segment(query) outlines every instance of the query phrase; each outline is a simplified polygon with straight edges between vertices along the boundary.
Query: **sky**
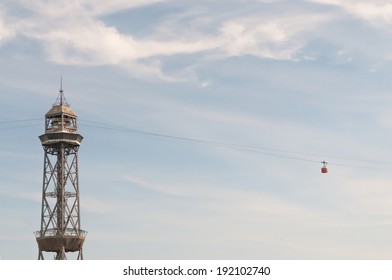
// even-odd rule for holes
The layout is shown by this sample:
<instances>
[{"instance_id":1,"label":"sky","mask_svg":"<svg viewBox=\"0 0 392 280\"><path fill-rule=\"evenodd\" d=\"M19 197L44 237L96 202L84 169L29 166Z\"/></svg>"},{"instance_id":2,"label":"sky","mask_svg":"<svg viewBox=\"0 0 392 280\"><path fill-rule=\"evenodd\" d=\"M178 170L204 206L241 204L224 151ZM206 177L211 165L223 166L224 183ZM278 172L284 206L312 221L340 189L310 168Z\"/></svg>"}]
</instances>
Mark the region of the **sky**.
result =
<instances>
[{"instance_id":1,"label":"sky","mask_svg":"<svg viewBox=\"0 0 392 280\"><path fill-rule=\"evenodd\" d=\"M78 116L78 130L84 137L79 153L81 225L88 233L84 246L84 259L392 259L392 151L391 147L392 111L392 5L390 1L336 0L201 0L197 1L163 0L35 0L0 0L0 259L37 259L38 249L33 232L39 230L40 221L43 163L43 151L38 136L44 133L44 116L56 100L62 78L65 97ZM328 174L320 173L321 161L328 161Z\"/></svg>"}]
</instances>

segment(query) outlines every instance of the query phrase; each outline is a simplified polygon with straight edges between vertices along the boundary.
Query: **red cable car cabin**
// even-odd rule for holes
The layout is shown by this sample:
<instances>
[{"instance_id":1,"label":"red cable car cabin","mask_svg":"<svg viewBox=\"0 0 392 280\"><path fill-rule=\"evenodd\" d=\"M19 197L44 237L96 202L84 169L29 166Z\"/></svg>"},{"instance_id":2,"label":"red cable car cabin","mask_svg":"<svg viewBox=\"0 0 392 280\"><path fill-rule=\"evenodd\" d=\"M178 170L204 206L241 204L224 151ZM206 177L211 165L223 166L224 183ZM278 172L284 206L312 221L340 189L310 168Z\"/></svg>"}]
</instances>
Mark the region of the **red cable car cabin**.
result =
<instances>
[{"instance_id":1,"label":"red cable car cabin","mask_svg":"<svg viewBox=\"0 0 392 280\"><path fill-rule=\"evenodd\" d=\"M328 173L327 164L327 162L323 161L323 163L322 161L323 165L321 169L321 173Z\"/></svg>"}]
</instances>

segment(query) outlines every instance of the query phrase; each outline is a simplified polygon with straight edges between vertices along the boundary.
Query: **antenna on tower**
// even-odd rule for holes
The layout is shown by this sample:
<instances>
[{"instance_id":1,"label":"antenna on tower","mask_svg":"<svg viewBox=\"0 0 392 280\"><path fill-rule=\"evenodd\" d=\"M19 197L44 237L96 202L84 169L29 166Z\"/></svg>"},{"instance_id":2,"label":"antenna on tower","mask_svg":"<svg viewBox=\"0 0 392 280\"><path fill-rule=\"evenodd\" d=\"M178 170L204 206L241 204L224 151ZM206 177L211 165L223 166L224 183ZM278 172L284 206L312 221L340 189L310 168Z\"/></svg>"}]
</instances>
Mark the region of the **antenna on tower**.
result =
<instances>
[{"instance_id":1,"label":"antenna on tower","mask_svg":"<svg viewBox=\"0 0 392 280\"><path fill-rule=\"evenodd\" d=\"M59 94L57 98L56 103L53 105L60 105L60 106L64 105L69 106L69 105L66 100L65 98L62 82L62 75L60 78L60 87Z\"/></svg>"}]
</instances>

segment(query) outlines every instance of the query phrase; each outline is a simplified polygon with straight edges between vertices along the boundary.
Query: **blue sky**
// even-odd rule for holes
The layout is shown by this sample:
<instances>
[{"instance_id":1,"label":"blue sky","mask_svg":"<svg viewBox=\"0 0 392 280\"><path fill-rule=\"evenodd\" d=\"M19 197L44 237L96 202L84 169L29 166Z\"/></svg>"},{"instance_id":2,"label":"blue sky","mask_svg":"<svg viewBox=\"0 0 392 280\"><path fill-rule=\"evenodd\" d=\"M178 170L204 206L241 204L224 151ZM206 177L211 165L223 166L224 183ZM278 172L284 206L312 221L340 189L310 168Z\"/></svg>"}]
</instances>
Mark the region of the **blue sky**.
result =
<instances>
[{"instance_id":1,"label":"blue sky","mask_svg":"<svg viewBox=\"0 0 392 280\"><path fill-rule=\"evenodd\" d=\"M36 259L38 252L33 232L39 229L42 182L43 152L38 137L44 130L44 115L56 100L62 75L66 98L79 117L79 132L85 137L79 152L82 227L89 232L84 247L85 259L390 259L392 247L392 190L391 185L392 71L392 4L386 1L316 0L309 1L239 0L234 1L96 0L49 1L3 0L0 4L0 169L0 259ZM328 174L320 174L322 160L330 161ZM24 122L6 121L38 119Z\"/></svg>"}]
</instances>

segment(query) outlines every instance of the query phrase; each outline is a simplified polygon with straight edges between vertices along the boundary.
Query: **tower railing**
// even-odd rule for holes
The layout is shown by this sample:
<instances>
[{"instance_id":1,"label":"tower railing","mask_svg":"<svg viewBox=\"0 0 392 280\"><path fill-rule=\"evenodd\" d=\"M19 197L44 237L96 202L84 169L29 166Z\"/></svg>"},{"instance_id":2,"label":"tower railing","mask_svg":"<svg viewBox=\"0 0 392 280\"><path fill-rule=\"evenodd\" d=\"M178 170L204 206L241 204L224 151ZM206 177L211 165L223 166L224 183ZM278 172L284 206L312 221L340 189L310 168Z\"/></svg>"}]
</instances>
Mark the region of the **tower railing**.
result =
<instances>
[{"instance_id":1,"label":"tower railing","mask_svg":"<svg viewBox=\"0 0 392 280\"><path fill-rule=\"evenodd\" d=\"M88 232L84 230L76 230L72 228L69 228L65 229L64 234L59 234L59 233L58 229L52 228L53 229L48 229L45 231L35 231L34 234L37 237L35 238L46 237L52 237L63 236L68 237L70 236L81 237L85 238Z\"/></svg>"},{"instance_id":2,"label":"tower railing","mask_svg":"<svg viewBox=\"0 0 392 280\"><path fill-rule=\"evenodd\" d=\"M83 138L82 136L78 134L63 133L59 132L61 133L44 134L39 137L43 145L48 144L55 142L69 142L81 145L80 144Z\"/></svg>"}]
</instances>

